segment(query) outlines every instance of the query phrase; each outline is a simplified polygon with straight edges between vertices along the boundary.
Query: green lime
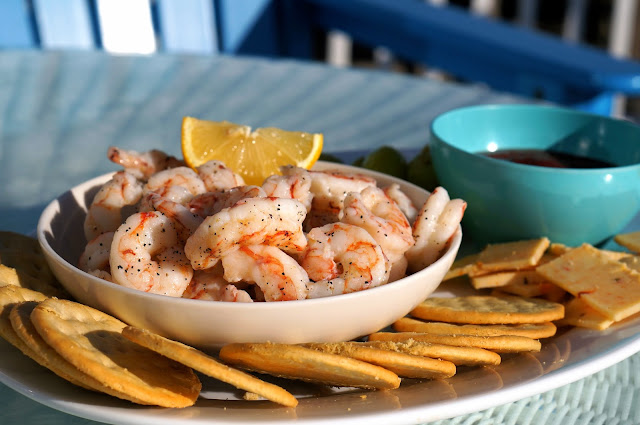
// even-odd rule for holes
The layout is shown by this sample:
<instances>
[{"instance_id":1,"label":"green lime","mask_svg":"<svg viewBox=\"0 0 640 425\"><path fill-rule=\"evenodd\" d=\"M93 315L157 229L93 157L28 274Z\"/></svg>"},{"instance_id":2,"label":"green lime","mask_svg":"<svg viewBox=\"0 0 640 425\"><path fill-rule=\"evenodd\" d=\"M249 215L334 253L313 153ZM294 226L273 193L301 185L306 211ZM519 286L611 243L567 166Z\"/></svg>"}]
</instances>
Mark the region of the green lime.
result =
<instances>
[{"instance_id":1,"label":"green lime","mask_svg":"<svg viewBox=\"0 0 640 425\"><path fill-rule=\"evenodd\" d=\"M321 153L318 159L324 161L337 163L341 163L343 162L341 159L334 155L329 153L323 153L325 152Z\"/></svg>"},{"instance_id":2,"label":"green lime","mask_svg":"<svg viewBox=\"0 0 640 425\"><path fill-rule=\"evenodd\" d=\"M407 180L427 190L431 191L438 186L437 177L431 159L430 149L427 144L408 164L407 176Z\"/></svg>"},{"instance_id":3,"label":"green lime","mask_svg":"<svg viewBox=\"0 0 640 425\"><path fill-rule=\"evenodd\" d=\"M406 178L407 172L407 161L400 152L393 148L388 146L382 146L366 155L361 165L363 167L372 170L377 171L401 178Z\"/></svg>"}]
</instances>

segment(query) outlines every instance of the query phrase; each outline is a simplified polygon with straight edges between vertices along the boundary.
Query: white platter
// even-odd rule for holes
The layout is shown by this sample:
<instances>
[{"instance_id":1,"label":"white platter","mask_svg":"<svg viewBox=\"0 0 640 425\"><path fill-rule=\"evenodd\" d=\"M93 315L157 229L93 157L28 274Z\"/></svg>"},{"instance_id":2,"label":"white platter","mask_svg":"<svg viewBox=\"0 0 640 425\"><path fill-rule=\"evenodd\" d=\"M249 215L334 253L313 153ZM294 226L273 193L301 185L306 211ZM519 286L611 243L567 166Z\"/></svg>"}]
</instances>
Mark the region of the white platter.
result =
<instances>
[{"instance_id":1,"label":"white platter","mask_svg":"<svg viewBox=\"0 0 640 425\"><path fill-rule=\"evenodd\" d=\"M456 376L448 380L430 381L405 380L399 389L390 391L336 390L289 381L276 381L300 398L296 409L279 407L268 401L244 401L239 391L203 377L203 393L195 405L185 409L169 409L139 406L107 396L83 390L67 383L24 356L6 342L0 340L0 381L29 398L53 408L70 414L102 422L125 424L169 424L173 425L212 424L260 424L293 420L305 424L335 423L344 424L383 424L396 423L417 424L466 414L511 402L565 385L606 368L640 351L640 317L635 317L601 332L576 328L545 341L540 354L524 354L504 359L500 366L492 368L460 370ZM459 288L440 287L438 296L458 292Z\"/></svg>"}]
</instances>

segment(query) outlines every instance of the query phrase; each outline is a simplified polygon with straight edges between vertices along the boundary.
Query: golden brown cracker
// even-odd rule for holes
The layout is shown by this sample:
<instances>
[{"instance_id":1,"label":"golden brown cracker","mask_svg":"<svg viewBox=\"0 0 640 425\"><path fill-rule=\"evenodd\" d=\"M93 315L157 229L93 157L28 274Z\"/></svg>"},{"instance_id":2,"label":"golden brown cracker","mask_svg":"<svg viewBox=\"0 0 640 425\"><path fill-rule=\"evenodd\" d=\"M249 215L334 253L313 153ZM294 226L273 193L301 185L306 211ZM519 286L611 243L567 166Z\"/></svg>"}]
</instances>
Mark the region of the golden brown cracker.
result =
<instances>
[{"instance_id":1,"label":"golden brown cracker","mask_svg":"<svg viewBox=\"0 0 640 425\"><path fill-rule=\"evenodd\" d=\"M508 271L492 273L479 276L475 276L470 279L472 286L476 289L480 289L500 287L510 285L531 286L546 282L546 280L541 276L537 274L535 270L519 270L517 271Z\"/></svg>"},{"instance_id":2,"label":"golden brown cracker","mask_svg":"<svg viewBox=\"0 0 640 425\"><path fill-rule=\"evenodd\" d=\"M478 264L477 264L478 254L473 254L455 260L450 269L446 274L443 280L448 280L457 277L465 275L477 273Z\"/></svg>"},{"instance_id":3,"label":"golden brown cracker","mask_svg":"<svg viewBox=\"0 0 640 425\"><path fill-rule=\"evenodd\" d=\"M544 237L538 239L526 240L494 244L487 245L478 255L477 262L482 273L491 271L519 270L533 267L539 262L548 247L550 242L548 238ZM469 276L473 276L472 272Z\"/></svg>"},{"instance_id":4,"label":"golden brown cracker","mask_svg":"<svg viewBox=\"0 0 640 425\"><path fill-rule=\"evenodd\" d=\"M409 332L379 332L369 335L369 341L405 341L411 339L417 341L448 345L481 348L499 353L508 353L528 351L539 351L541 347L541 343L537 340L525 337L509 335L495 336L444 335L427 333Z\"/></svg>"},{"instance_id":5,"label":"golden brown cracker","mask_svg":"<svg viewBox=\"0 0 640 425\"><path fill-rule=\"evenodd\" d=\"M461 325L439 322L426 322L408 317L404 317L395 322L393 325L394 330L401 332L418 332L451 335L499 336L500 335L511 335L522 336L535 339L552 337L556 332L556 326L551 322L519 324L511 325Z\"/></svg>"},{"instance_id":6,"label":"golden brown cracker","mask_svg":"<svg viewBox=\"0 0 640 425\"><path fill-rule=\"evenodd\" d=\"M113 317L90 307L67 300L49 299L40 303L32 312L31 321L43 339L63 357L81 371L98 381L103 385L119 392L123 398L137 403L155 405L166 407L185 407L193 405L199 394L201 387L200 381L191 369L126 339L120 333L126 325Z\"/></svg>"},{"instance_id":7,"label":"golden brown cracker","mask_svg":"<svg viewBox=\"0 0 640 425\"><path fill-rule=\"evenodd\" d=\"M18 336L32 351L36 355L31 358L43 366L47 368L62 378L74 384L87 389L105 392L105 388L97 381L80 371L63 358L43 340L31 322L30 315L39 302L33 301L26 301L14 305L11 309L9 317L13 328Z\"/></svg>"},{"instance_id":8,"label":"golden brown cracker","mask_svg":"<svg viewBox=\"0 0 640 425\"><path fill-rule=\"evenodd\" d=\"M624 264L630 269L640 273L640 256L633 255L620 259L619 261Z\"/></svg>"},{"instance_id":9,"label":"golden brown cracker","mask_svg":"<svg viewBox=\"0 0 640 425\"><path fill-rule=\"evenodd\" d=\"M15 250L26 253L37 254L41 254L41 248L36 238L17 233L8 231L0 231L0 250L8 249Z\"/></svg>"},{"instance_id":10,"label":"golden brown cracker","mask_svg":"<svg viewBox=\"0 0 640 425\"><path fill-rule=\"evenodd\" d=\"M380 366L391 371L402 377L413 378L436 379L448 378L454 375L456 371L456 367L453 363L448 361L413 355L407 353L383 349L371 346L366 346L361 343L349 341L350 342L328 343L316 343L304 344L305 347L324 352L345 356Z\"/></svg>"},{"instance_id":11,"label":"golden brown cracker","mask_svg":"<svg viewBox=\"0 0 640 425\"><path fill-rule=\"evenodd\" d=\"M537 268L538 273L581 300L610 319L617 321L640 311L640 274L631 270L623 263L609 259L602 252L590 245L586 244L569 251L555 260Z\"/></svg>"},{"instance_id":12,"label":"golden brown cracker","mask_svg":"<svg viewBox=\"0 0 640 425\"><path fill-rule=\"evenodd\" d=\"M425 320L456 323L475 324L511 324L548 322L562 318L565 310L561 304L539 299L513 296L479 296L444 298L432 297L427 299L410 312L412 316Z\"/></svg>"},{"instance_id":13,"label":"golden brown cracker","mask_svg":"<svg viewBox=\"0 0 640 425\"><path fill-rule=\"evenodd\" d=\"M29 346L25 344L12 327L10 319L10 314L11 310L16 304L27 301L43 301L48 297L38 292L11 285L0 287L0 335L6 340L32 359L38 356Z\"/></svg>"},{"instance_id":14,"label":"golden brown cracker","mask_svg":"<svg viewBox=\"0 0 640 425\"><path fill-rule=\"evenodd\" d=\"M125 338L205 374L219 380L230 384L251 394L255 394L280 404L294 408L298 403L296 398L284 389L276 385L266 382L246 373L223 364L212 357L194 348L139 328L128 326L123 329L122 334Z\"/></svg>"},{"instance_id":15,"label":"golden brown cracker","mask_svg":"<svg viewBox=\"0 0 640 425\"><path fill-rule=\"evenodd\" d=\"M56 280L43 255L30 253L12 249L2 249L0 252L0 264L16 269L18 271L36 279L48 282L53 282Z\"/></svg>"},{"instance_id":16,"label":"golden brown cracker","mask_svg":"<svg viewBox=\"0 0 640 425\"><path fill-rule=\"evenodd\" d=\"M372 389L390 389L397 388L400 383L400 379L395 373L378 366L358 360L334 354L326 353L297 345L273 343L234 343L223 346L219 354L222 361L242 368L281 377L337 386L357 387Z\"/></svg>"},{"instance_id":17,"label":"golden brown cracker","mask_svg":"<svg viewBox=\"0 0 640 425\"><path fill-rule=\"evenodd\" d=\"M502 295L515 295L528 298L535 297L540 297L553 302L561 302L568 295L566 291L543 278L539 278L532 281L526 279L508 284L498 288L502 293Z\"/></svg>"},{"instance_id":18,"label":"golden brown cracker","mask_svg":"<svg viewBox=\"0 0 640 425\"><path fill-rule=\"evenodd\" d=\"M632 256L633 255L627 252L619 251L605 250L599 249L599 252L603 254L603 256L611 260L619 261L625 258ZM558 257L575 248L561 244L557 243L552 243L549 248L548 252L556 257Z\"/></svg>"},{"instance_id":19,"label":"golden brown cracker","mask_svg":"<svg viewBox=\"0 0 640 425\"><path fill-rule=\"evenodd\" d=\"M592 308L580 298L574 298L565 303L565 317L557 322L558 326L563 326L567 325L592 329L603 330L612 325L614 321Z\"/></svg>"},{"instance_id":20,"label":"golden brown cracker","mask_svg":"<svg viewBox=\"0 0 640 425\"><path fill-rule=\"evenodd\" d=\"M8 246L17 246L26 245L25 249L15 248L4 248L0 249L0 286L8 285L12 285L26 288L41 292L47 296L63 298L69 298L68 293L64 290L51 271L38 245L29 249L29 243L25 242Z\"/></svg>"},{"instance_id":21,"label":"golden brown cracker","mask_svg":"<svg viewBox=\"0 0 640 425\"><path fill-rule=\"evenodd\" d=\"M370 341L361 343L364 345L386 350L402 352L414 355L445 360L449 361L458 366L498 365L501 361L501 357L497 353L477 347L462 347L424 342L415 341L410 339L405 341Z\"/></svg>"},{"instance_id":22,"label":"golden brown cracker","mask_svg":"<svg viewBox=\"0 0 640 425\"><path fill-rule=\"evenodd\" d=\"M640 231L636 231L634 232L625 233L619 234L614 236L614 241L620 245L636 253L640 253Z\"/></svg>"}]
</instances>

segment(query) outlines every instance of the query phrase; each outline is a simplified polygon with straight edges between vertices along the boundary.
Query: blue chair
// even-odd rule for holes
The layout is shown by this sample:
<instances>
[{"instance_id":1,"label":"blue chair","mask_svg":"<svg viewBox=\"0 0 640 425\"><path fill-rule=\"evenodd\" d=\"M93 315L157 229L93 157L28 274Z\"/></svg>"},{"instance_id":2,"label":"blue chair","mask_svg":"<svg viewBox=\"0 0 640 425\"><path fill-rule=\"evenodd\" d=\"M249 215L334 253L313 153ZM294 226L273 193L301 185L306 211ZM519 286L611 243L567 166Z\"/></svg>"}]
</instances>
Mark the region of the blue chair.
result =
<instances>
[{"instance_id":1,"label":"blue chair","mask_svg":"<svg viewBox=\"0 0 640 425\"><path fill-rule=\"evenodd\" d=\"M314 59L313 40L317 31L342 30L363 46L385 46L398 57L444 70L465 81L486 83L492 88L537 99L542 99L605 115L611 115L614 95L637 96L640 92L640 62L616 59L603 50L565 42L556 37L470 14L465 10L453 6L437 7L419 0L154 0L1 0L0 5L0 48L95 49L126 53L129 47L136 47L138 53L169 52L212 54L243 54ZM124 38L116 35L128 33Z\"/></svg>"}]
</instances>

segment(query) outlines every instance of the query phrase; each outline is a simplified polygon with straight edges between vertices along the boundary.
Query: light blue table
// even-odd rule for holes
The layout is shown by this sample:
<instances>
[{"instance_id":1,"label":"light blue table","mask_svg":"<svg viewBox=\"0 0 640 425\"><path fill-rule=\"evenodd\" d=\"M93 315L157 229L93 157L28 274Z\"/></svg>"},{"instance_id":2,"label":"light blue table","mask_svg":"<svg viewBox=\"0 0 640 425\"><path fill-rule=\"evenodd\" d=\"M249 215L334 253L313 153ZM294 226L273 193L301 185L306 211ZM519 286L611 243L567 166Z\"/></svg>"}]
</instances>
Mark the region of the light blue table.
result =
<instances>
[{"instance_id":1,"label":"light blue table","mask_svg":"<svg viewBox=\"0 0 640 425\"><path fill-rule=\"evenodd\" d=\"M180 121L186 115L215 120L229 120L258 127L267 125L325 134L325 150L349 156L351 152L386 145L413 151L427 143L429 122L438 114L455 107L474 104L519 102L515 98L494 93L482 87L456 85L380 72L336 69L320 65L246 58L166 56L142 57L113 57L100 53L0 52L0 229L28 233L34 231L39 213L46 203L69 187L115 168L106 159L106 148L113 144L136 151L157 148L179 155ZM549 392L496 408L439 422L443 424L640 424L640 404L631 402L640 399L640 355L635 355L592 376ZM0 424L85 424L94 422L61 413L37 403L0 383Z\"/></svg>"}]
</instances>

